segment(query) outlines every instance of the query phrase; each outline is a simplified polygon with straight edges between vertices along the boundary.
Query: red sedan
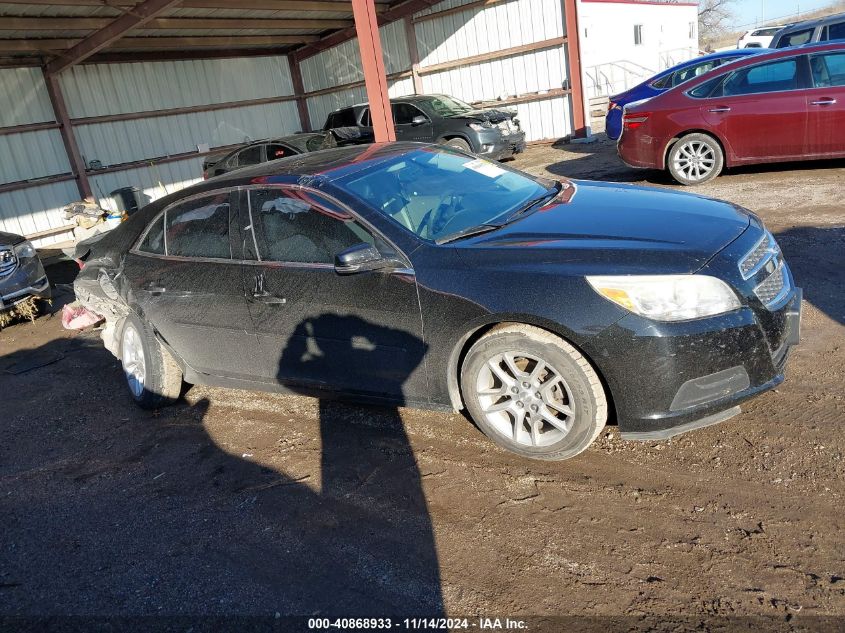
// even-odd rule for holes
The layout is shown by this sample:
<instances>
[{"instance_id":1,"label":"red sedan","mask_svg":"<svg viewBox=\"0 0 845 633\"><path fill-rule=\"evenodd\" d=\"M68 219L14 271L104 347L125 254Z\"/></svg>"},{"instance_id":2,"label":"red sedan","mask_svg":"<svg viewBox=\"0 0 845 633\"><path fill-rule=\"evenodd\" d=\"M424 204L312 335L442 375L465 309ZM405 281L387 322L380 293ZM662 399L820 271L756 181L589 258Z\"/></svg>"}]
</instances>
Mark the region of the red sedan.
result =
<instances>
[{"instance_id":1,"label":"red sedan","mask_svg":"<svg viewBox=\"0 0 845 633\"><path fill-rule=\"evenodd\" d=\"M627 105L623 117L623 131L618 143L618 152L624 162L632 167L666 169L683 185L701 184L717 176L723 168L747 164L845 157L845 42L794 47L752 56L724 66L648 100Z\"/></svg>"}]
</instances>

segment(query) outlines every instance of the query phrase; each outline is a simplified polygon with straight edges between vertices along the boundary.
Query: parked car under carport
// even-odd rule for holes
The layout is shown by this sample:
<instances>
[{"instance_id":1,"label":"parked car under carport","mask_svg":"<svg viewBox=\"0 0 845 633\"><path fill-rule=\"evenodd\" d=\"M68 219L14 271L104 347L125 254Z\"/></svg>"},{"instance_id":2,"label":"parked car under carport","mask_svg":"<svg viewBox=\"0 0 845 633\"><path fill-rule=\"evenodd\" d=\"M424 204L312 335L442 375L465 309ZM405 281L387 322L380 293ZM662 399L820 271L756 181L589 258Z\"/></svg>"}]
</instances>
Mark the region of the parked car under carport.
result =
<instances>
[{"instance_id":1,"label":"parked car under carport","mask_svg":"<svg viewBox=\"0 0 845 633\"><path fill-rule=\"evenodd\" d=\"M0 231L0 323L2 323L2 314L11 312L24 303L41 300L49 300L51 296L51 288L42 264L33 245L22 236ZM32 314L31 309L26 312Z\"/></svg>"}]
</instances>

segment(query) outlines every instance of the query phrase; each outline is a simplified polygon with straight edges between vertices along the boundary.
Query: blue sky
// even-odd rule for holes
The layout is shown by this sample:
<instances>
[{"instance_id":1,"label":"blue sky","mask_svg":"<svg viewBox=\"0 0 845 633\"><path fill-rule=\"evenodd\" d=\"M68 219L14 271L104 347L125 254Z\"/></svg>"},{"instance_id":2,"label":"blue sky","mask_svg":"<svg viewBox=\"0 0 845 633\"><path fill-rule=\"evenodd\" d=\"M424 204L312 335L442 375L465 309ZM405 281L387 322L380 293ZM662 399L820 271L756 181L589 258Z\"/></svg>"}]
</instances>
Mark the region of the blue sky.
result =
<instances>
[{"instance_id":1,"label":"blue sky","mask_svg":"<svg viewBox=\"0 0 845 633\"><path fill-rule=\"evenodd\" d=\"M754 27L763 15L765 21L783 18L781 22L788 22L793 18L798 10L802 13L834 4L833 0L736 0L733 4L733 11L736 16L736 25L737 29Z\"/></svg>"}]
</instances>

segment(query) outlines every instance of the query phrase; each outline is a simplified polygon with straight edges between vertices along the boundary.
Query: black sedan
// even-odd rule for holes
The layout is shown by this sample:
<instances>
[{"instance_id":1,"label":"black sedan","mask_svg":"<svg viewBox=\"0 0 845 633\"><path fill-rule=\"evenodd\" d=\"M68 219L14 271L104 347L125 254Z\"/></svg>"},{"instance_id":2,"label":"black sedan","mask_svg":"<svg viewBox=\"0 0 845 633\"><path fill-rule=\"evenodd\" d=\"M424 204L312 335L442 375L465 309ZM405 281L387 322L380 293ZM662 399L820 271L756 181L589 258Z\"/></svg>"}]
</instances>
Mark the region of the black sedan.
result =
<instances>
[{"instance_id":1,"label":"black sedan","mask_svg":"<svg viewBox=\"0 0 845 633\"><path fill-rule=\"evenodd\" d=\"M203 178L206 179L245 167L253 166L261 163L328 148L338 144L330 132L317 132L315 133L300 133L278 138L254 141L227 152L207 156L203 162Z\"/></svg>"},{"instance_id":2,"label":"black sedan","mask_svg":"<svg viewBox=\"0 0 845 633\"><path fill-rule=\"evenodd\" d=\"M729 204L691 195L614 184L545 180L441 146L396 143L332 149L247 169L197 185L151 204L91 248L75 288L81 301L107 318L104 342L122 362L132 396L141 406L154 407L177 399L183 382L295 392L450 410L466 408L481 430L497 443L526 457L564 460L589 447L609 418L617 422L624 438L653 440L724 420L737 412L739 403L781 383L789 347L798 341L801 295L773 238L755 215Z\"/></svg>"}]
</instances>

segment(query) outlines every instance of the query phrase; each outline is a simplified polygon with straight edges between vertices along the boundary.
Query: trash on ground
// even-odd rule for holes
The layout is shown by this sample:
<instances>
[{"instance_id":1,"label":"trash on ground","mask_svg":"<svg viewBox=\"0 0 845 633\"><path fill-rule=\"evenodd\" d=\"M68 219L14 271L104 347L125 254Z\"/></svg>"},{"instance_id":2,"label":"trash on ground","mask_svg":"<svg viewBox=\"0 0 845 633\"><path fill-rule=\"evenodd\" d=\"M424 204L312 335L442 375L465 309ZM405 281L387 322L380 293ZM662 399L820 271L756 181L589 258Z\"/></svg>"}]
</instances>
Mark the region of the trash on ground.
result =
<instances>
[{"instance_id":1,"label":"trash on ground","mask_svg":"<svg viewBox=\"0 0 845 633\"><path fill-rule=\"evenodd\" d=\"M72 330L81 330L95 325L103 321L103 317L89 310L77 302L63 306L62 311L62 324L65 329Z\"/></svg>"}]
</instances>

